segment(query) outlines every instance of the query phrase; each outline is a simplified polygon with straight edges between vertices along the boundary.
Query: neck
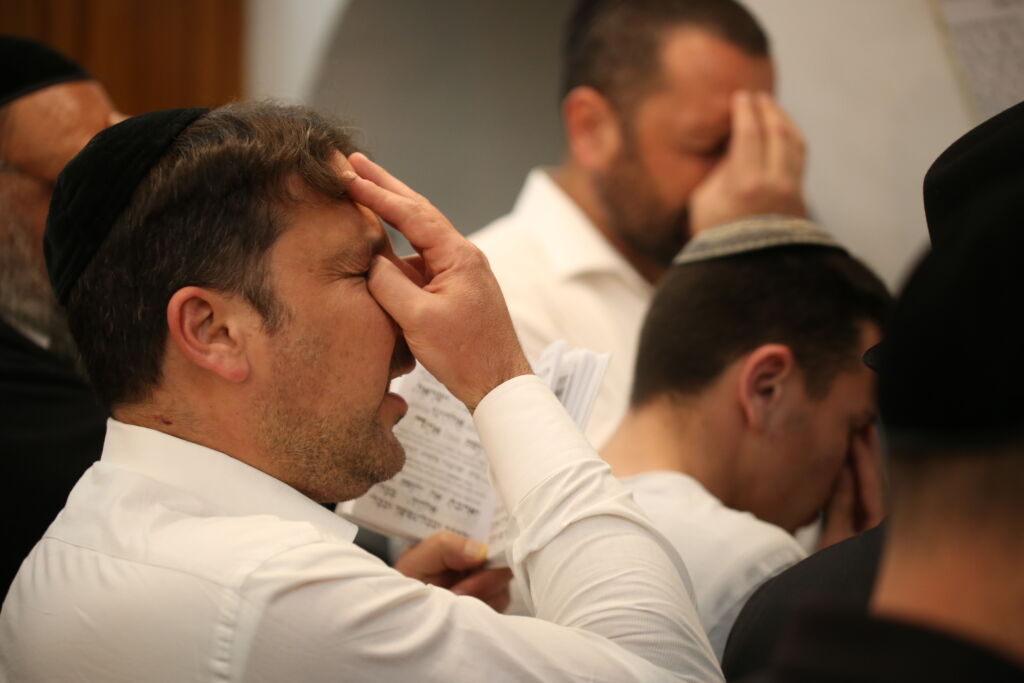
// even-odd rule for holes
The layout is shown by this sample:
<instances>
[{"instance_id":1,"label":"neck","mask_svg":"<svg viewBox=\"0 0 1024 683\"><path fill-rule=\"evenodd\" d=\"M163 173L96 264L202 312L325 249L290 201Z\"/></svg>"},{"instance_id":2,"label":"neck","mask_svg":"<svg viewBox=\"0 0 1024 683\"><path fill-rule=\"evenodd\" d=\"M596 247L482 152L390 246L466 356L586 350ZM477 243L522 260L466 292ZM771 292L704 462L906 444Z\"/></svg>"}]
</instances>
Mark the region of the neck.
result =
<instances>
[{"instance_id":1,"label":"neck","mask_svg":"<svg viewBox=\"0 0 1024 683\"><path fill-rule=\"evenodd\" d=\"M956 635L999 652L1024 666L1024 574L1021 570L1021 550L1002 539L987 538L979 529L958 529L945 526L936 533L907 535L895 523L890 530L870 610L879 616L919 624Z\"/></svg>"},{"instance_id":2,"label":"neck","mask_svg":"<svg viewBox=\"0 0 1024 683\"><path fill-rule=\"evenodd\" d=\"M180 393L164 388L157 388L145 400L134 404L115 406L112 411L113 417L122 422L155 430L229 455L263 471L269 471L260 449L253 443L245 410L231 410L230 398L217 397L216 391Z\"/></svg>"},{"instance_id":3,"label":"neck","mask_svg":"<svg viewBox=\"0 0 1024 683\"><path fill-rule=\"evenodd\" d=\"M646 257L628 244L613 227L604 204L597 190L591 173L570 159L551 172L552 179L581 209L604 239L620 254L641 277L651 284L657 284L669 268L664 264Z\"/></svg>"},{"instance_id":4,"label":"neck","mask_svg":"<svg viewBox=\"0 0 1024 683\"><path fill-rule=\"evenodd\" d=\"M734 499L732 468L734 463L735 447L730 436L736 431L723 427L721 417L708 409L704 398L698 397L683 399L658 398L641 407L629 411L600 453L617 477L626 477L653 471L671 471L684 473L699 481L711 494L727 505Z\"/></svg>"}]
</instances>

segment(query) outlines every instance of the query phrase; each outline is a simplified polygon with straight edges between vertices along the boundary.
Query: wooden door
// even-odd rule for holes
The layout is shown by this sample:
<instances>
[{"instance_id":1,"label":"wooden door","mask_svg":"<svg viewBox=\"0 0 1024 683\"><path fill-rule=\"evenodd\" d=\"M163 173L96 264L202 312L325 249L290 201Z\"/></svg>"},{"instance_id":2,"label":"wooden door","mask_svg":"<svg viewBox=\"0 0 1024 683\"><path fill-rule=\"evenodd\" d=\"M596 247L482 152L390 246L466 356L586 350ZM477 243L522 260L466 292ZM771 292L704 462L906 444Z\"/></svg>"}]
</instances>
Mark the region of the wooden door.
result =
<instances>
[{"instance_id":1,"label":"wooden door","mask_svg":"<svg viewBox=\"0 0 1024 683\"><path fill-rule=\"evenodd\" d=\"M188 106L215 106L241 97L244 0L0 0L0 32L31 37L51 45L81 64L105 86L118 108L132 115L158 109Z\"/></svg>"}]
</instances>

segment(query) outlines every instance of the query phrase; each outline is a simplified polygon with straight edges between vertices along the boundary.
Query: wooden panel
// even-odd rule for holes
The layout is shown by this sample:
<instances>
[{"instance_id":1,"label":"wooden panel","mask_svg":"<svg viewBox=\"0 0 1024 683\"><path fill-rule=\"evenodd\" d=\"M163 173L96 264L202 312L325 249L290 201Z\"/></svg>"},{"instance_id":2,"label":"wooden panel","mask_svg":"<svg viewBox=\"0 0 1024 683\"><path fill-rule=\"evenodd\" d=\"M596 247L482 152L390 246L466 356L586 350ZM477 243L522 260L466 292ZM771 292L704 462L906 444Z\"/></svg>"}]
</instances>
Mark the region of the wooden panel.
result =
<instances>
[{"instance_id":1,"label":"wooden panel","mask_svg":"<svg viewBox=\"0 0 1024 683\"><path fill-rule=\"evenodd\" d=\"M82 64L104 84L118 107L127 113L139 113L156 109L199 105L214 106L239 98L241 91L244 0L0 0L0 32L31 37L49 44Z\"/></svg>"}]
</instances>

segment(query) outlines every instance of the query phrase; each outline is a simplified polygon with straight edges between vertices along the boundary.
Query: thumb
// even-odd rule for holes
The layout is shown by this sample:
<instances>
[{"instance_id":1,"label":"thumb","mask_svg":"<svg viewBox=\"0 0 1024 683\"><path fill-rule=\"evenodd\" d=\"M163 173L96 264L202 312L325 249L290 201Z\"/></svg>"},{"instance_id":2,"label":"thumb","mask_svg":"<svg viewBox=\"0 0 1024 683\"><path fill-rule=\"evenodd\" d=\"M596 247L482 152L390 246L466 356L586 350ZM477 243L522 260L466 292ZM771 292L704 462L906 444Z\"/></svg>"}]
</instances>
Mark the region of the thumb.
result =
<instances>
[{"instance_id":1,"label":"thumb","mask_svg":"<svg viewBox=\"0 0 1024 683\"><path fill-rule=\"evenodd\" d=\"M371 295L396 322L400 327L404 327L423 297L429 296L392 262L384 257L376 256L373 261L368 278L368 288Z\"/></svg>"},{"instance_id":2,"label":"thumb","mask_svg":"<svg viewBox=\"0 0 1024 683\"><path fill-rule=\"evenodd\" d=\"M853 473L849 464L844 464L841 470L831 497L826 509L825 524L819 545L820 549L846 539L854 535L853 518L856 501L856 486Z\"/></svg>"},{"instance_id":3,"label":"thumb","mask_svg":"<svg viewBox=\"0 0 1024 683\"><path fill-rule=\"evenodd\" d=\"M423 580L441 575L450 570L461 571L478 567L486 560L488 546L450 531L442 531L428 537L405 552L395 564L395 568L408 576Z\"/></svg>"},{"instance_id":4,"label":"thumb","mask_svg":"<svg viewBox=\"0 0 1024 683\"><path fill-rule=\"evenodd\" d=\"M487 545L452 532L445 532L431 536L439 545L439 553L443 559L445 568L455 570L466 570L475 568L486 562L488 549Z\"/></svg>"}]
</instances>

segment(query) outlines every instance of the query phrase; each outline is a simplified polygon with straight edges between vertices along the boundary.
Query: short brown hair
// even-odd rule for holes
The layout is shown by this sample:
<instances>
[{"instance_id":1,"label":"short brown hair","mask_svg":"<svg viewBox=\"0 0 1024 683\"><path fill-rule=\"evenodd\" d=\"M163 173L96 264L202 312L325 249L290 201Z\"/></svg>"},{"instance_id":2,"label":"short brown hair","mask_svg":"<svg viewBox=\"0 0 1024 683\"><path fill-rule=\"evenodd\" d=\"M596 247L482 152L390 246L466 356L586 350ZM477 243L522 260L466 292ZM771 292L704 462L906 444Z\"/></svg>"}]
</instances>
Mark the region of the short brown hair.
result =
<instances>
[{"instance_id":1,"label":"short brown hair","mask_svg":"<svg viewBox=\"0 0 1024 683\"><path fill-rule=\"evenodd\" d=\"M813 396L824 396L836 374L860 360L857 353L864 321L881 326L892 300L883 283L861 262L837 248L802 245L772 248L672 267L660 286L642 327L630 405L636 408L661 395L694 395L705 389L732 361L766 343L779 343L789 347L806 378L808 392Z\"/></svg>"},{"instance_id":2,"label":"short brown hair","mask_svg":"<svg viewBox=\"0 0 1024 683\"><path fill-rule=\"evenodd\" d=\"M344 191L329 163L335 149L347 154L355 150L350 137L340 125L309 109L264 103L237 103L211 111L186 129L142 182L94 258L71 291L67 304L68 320L86 368L100 397L109 407L144 400L159 383L167 335L166 306L174 292L186 286L199 286L242 295L262 316L267 329L276 330L284 314L267 279L266 254L285 227L284 217L287 207L300 200L289 184L296 178L316 194L333 199L344 198Z\"/></svg>"},{"instance_id":3,"label":"short brown hair","mask_svg":"<svg viewBox=\"0 0 1024 683\"><path fill-rule=\"evenodd\" d=\"M680 27L689 26L710 32L752 56L767 57L770 49L767 36L753 15L735 0L583 0L571 15L566 27L564 49L563 97L576 87L586 85L598 90L622 112L629 111L629 103L651 90L661 72L660 49L665 32Z\"/></svg>"}]
</instances>

